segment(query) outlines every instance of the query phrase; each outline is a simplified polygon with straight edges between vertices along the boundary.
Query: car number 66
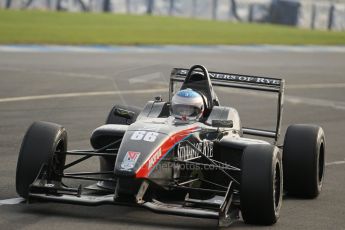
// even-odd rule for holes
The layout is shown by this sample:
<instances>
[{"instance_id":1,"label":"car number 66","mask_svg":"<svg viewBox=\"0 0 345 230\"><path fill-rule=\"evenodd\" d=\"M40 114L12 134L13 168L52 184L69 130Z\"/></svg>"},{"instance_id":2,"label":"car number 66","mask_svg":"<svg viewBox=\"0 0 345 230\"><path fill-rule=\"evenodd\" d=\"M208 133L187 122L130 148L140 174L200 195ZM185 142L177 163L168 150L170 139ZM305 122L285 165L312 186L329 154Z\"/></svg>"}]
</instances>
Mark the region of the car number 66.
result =
<instances>
[{"instance_id":1,"label":"car number 66","mask_svg":"<svg viewBox=\"0 0 345 230\"><path fill-rule=\"evenodd\" d=\"M132 135L130 139L133 140L143 140L149 142L154 142L156 139L158 135L158 133L156 132L139 131L135 131Z\"/></svg>"}]
</instances>

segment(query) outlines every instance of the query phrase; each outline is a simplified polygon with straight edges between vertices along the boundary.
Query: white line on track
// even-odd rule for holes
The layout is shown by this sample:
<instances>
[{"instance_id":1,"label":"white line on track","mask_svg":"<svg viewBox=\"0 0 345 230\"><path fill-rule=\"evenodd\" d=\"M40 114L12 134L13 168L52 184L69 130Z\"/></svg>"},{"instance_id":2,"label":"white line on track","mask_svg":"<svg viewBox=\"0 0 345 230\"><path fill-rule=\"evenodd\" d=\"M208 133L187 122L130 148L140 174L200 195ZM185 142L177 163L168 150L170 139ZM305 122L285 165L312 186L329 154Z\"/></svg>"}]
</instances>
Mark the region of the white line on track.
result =
<instances>
[{"instance_id":1,"label":"white line on track","mask_svg":"<svg viewBox=\"0 0 345 230\"><path fill-rule=\"evenodd\" d=\"M12 67L5 67L1 66L0 70L8 71L21 72L27 73L28 72L42 74L50 74L59 76L74 77L86 78L101 79L111 79L111 77L110 76L95 74L82 73L68 72L49 70L33 70L24 68ZM287 85L286 87L289 89L310 89L333 88L345 88L345 83L319 83L317 84L301 84ZM160 72L155 72L157 73L153 73L136 77L131 78L129 79L129 83L151 83L152 80L155 80L159 78L162 78L162 73Z\"/></svg>"},{"instance_id":2,"label":"white line on track","mask_svg":"<svg viewBox=\"0 0 345 230\"><path fill-rule=\"evenodd\" d=\"M16 97L4 98L0 98L0 103L9 102L27 101L32 100L52 99L61 98L81 97L90 96L98 96L113 95L134 94L158 93L167 92L167 89L160 88L160 89L135 90L112 91L104 91L92 92L72 93L57 94L39 95L32 96Z\"/></svg>"},{"instance_id":3,"label":"white line on track","mask_svg":"<svg viewBox=\"0 0 345 230\"><path fill-rule=\"evenodd\" d=\"M11 205L18 204L24 201L25 199L18 197L17 198L13 198L2 200L0 200L0 206L3 205Z\"/></svg>"},{"instance_id":4,"label":"white line on track","mask_svg":"<svg viewBox=\"0 0 345 230\"><path fill-rule=\"evenodd\" d=\"M345 161L333 161L335 162L330 162L325 164L326 166L337 165L345 164Z\"/></svg>"},{"instance_id":5,"label":"white line on track","mask_svg":"<svg viewBox=\"0 0 345 230\"><path fill-rule=\"evenodd\" d=\"M19 72L28 73L26 72L41 74L50 74L59 76L74 77L84 78L101 79L108 79L111 77L102 75L94 74L79 73L67 72L58 71L46 70L34 70L23 68L4 67L0 67L0 70L7 71Z\"/></svg>"},{"instance_id":6,"label":"white line on track","mask_svg":"<svg viewBox=\"0 0 345 230\"><path fill-rule=\"evenodd\" d=\"M345 110L345 102L341 101L336 101L321 99L308 98L304 97L290 96L286 95L288 96L285 96L285 101L288 102L295 104L305 104L313 106L326 107L339 110Z\"/></svg>"},{"instance_id":7,"label":"white line on track","mask_svg":"<svg viewBox=\"0 0 345 230\"><path fill-rule=\"evenodd\" d=\"M101 96L114 95L135 94L156 93L160 93L167 92L167 89L163 88L158 89L136 90L110 91L104 91L88 92L74 93L54 94L42 95L38 95L18 97L0 98L0 103L9 102L13 102L35 100L49 99L64 98L80 97L91 96ZM284 99L286 103L287 102L295 104L303 104L322 107L327 107L339 110L345 110L345 102L341 101L335 101L320 99L309 98L293 96L286 95ZM274 97L273 95L256 93L257 92L241 92L237 90L234 90L229 93L236 93L248 95L252 95L270 98ZM228 93L229 91L220 90Z\"/></svg>"},{"instance_id":8,"label":"white line on track","mask_svg":"<svg viewBox=\"0 0 345 230\"><path fill-rule=\"evenodd\" d=\"M155 84L157 81L155 80L162 78L163 80L162 73L158 72L155 73L153 73L139 76L130 78L128 81L130 84L141 83L148 83L152 84L152 81L155 81Z\"/></svg>"}]
</instances>

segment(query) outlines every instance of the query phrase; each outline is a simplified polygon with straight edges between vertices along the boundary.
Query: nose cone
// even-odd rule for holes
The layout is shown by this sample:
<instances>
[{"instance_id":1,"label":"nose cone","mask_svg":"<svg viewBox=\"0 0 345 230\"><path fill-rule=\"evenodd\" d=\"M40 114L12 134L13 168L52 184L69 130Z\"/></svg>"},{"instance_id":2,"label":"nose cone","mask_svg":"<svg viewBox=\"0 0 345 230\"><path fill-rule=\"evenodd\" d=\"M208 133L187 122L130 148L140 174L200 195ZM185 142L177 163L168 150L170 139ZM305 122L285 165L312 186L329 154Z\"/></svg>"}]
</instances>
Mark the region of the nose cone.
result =
<instances>
[{"instance_id":1,"label":"nose cone","mask_svg":"<svg viewBox=\"0 0 345 230\"><path fill-rule=\"evenodd\" d=\"M127 131L119 148L118 155L116 160L114 172L117 177L135 177L138 170L143 167L144 164L149 161L152 157L157 156L160 145L163 143L167 136L166 134L159 133L155 132L139 131ZM149 166L153 166L150 163Z\"/></svg>"},{"instance_id":2,"label":"nose cone","mask_svg":"<svg viewBox=\"0 0 345 230\"><path fill-rule=\"evenodd\" d=\"M194 124L175 125L171 120L157 118L153 118L135 122L128 128L121 142L115 164L114 172L116 177L126 177L147 178L159 161L167 155L179 141L181 141L199 128Z\"/></svg>"}]
</instances>

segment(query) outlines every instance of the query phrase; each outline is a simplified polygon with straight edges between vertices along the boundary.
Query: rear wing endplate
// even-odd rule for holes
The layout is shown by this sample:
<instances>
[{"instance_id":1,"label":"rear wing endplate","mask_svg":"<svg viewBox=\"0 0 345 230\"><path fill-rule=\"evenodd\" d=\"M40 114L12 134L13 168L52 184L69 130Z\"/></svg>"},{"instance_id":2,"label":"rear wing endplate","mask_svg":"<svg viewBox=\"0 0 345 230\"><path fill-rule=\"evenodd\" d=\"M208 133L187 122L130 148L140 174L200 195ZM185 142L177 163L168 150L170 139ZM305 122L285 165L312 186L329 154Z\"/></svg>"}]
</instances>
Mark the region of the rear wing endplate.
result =
<instances>
[{"instance_id":1,"label":"rear wing endplate","mask_svg":"<svg viewBox=\"0 0 345 230\"><path fill-rule=\"evenodd\" d=\"M278 141L280 134L282 117L283 103L283 99L285 83L284 79L264 77L255 76L238 74L215 72L209 72L210 79L213 86L219 86L235 88L253 90L276 93L277 95L277 113L276 128L274 131L243 127L242 129L244 134L254 135L259 136L274 138L276 143ZM184 82L185 79L189 70L190 69L178 68L174 68L171 73L170 82L169 99L170 101L174 92L174 82ZM201 73L203 72L195 71L197 73Z\"/></svg>"}]
</instances>

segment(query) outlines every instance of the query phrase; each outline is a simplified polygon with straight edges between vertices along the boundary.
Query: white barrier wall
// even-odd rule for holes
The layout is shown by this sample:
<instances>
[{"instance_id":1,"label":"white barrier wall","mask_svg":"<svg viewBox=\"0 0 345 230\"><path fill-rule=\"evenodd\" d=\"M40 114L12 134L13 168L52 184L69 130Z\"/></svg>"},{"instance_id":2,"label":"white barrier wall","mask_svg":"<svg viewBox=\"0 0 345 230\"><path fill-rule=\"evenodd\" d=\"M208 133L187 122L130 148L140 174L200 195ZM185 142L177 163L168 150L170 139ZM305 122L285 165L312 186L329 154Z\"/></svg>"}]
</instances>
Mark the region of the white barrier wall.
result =
<instances>
[{"instance_id":1,"label":"white barrier wall","mask_svg":"<svg viewBox=\"0 0 345 230\"><path fill-rule=\"evenodd\" d=\"M328 29L341 31L345 30L345 0L321 0L317 1L305 0L0 0L0 7L5 8L62 10L74 12L83 11L99 12L103 11L117 13L143 14L164 15L168 15L180 17L187 17L218 20L261 22L269 22L297 26L305 28L320 29L324 30ZM334 3L334 1L339 1L339 3Z\"/></svg>"}]
</instances>

